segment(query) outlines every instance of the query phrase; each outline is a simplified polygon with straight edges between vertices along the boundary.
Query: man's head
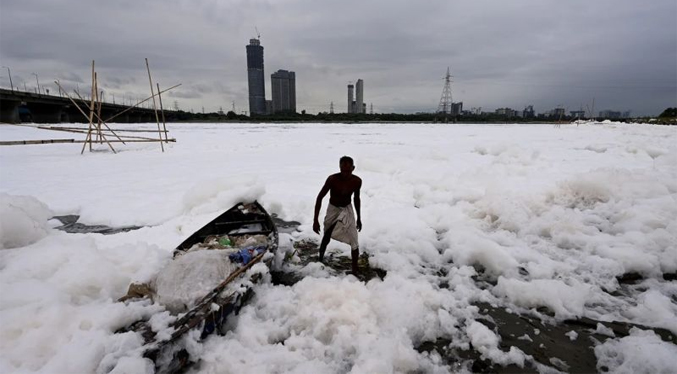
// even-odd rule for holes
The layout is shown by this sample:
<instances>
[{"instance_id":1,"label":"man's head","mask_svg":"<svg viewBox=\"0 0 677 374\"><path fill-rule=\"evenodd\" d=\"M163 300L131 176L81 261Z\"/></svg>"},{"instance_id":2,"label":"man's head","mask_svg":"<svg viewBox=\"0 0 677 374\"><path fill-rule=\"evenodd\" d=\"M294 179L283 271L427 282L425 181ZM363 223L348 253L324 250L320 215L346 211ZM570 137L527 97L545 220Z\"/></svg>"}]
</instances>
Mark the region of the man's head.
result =
<instances>
[{"instance_id":1,"label":"man's head","mask_svg":"<svg viewBox=\"0 0 677 374\"><path fill-rule=\"evenodd\" d=\"M344 156L340 158L340 163L339 161L340 166L340 170L342 174L351 174L352 172L355 168L354 163L352 158L348 156Z\"/></svg>"}]
</instances>

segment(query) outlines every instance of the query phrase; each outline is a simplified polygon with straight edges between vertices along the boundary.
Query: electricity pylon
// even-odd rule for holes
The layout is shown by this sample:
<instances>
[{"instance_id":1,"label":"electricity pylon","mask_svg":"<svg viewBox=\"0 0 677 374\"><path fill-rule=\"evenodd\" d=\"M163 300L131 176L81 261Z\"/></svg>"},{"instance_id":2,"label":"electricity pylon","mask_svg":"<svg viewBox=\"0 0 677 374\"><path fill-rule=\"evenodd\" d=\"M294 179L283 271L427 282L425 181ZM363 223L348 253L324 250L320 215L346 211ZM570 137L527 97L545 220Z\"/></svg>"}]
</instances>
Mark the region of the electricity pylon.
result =
<instances>
[{"instance_id":1,"label":"electricity pylon","mask_svg":"<svg viewBox=\"0 0 677 374\"><path fill-rule=\"evenodd\" d=\"M439 104L438 108L437 113L444 113L446 117L446 115L451 114L452 108L452 104L451 81L451 77L449 68L448 66L447 72L445 78L445 83L444 87Z\"/></svg>"}]
</instances>

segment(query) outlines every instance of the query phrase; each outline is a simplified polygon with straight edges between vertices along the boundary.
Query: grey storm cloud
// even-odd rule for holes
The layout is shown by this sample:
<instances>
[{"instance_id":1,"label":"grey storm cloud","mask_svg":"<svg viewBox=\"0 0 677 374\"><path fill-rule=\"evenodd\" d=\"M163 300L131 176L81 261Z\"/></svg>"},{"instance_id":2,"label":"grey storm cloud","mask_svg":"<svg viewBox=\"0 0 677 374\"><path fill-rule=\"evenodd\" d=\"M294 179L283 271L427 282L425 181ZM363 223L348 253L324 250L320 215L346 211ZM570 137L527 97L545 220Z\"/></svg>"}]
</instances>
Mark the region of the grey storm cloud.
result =
<instances>
[{"instance_id":1,"label":"grey storm cloud","mask_svg":"<svg viewBox=\"0 0 677 374\"><path fill-rule=\"evenodd\" d=\"M634 1L626 0L571 1L539 0L518 0L507 2L480 0L450 1L443 0L407 1L402 0L346 1L307 0L269 1L166 0L130 1L77 0L31 1L9 0L0 3L0 63L11 68L18 85L35 86L33 72L39 75L41 83L61 79L72 85L90 85L91 60L95 60L101 86L115 96L144 97L150 93L144 59L148 57L154 78L163 88L182 82L182 86L170 93L183 109L231 107L233 101L239 110L248 110L245 44L260 31L265 53L266 77L279 68L297 72L297 107L312 112L328 110L331 101L338 112L345 109L347 83L362 78L365 83L365 102L374 104L374 111L401 112L432 111L437 108L447 67L452 68L454 101L463 101L465 107L522 109L526 105L534 105L539 112L561 105L573 111L595 99L597 109L633 110L634 114L651 115L677 103L677 31L674 25L677 3L673 0ZM0 85L8 87L8 76L0 74Z\"/></svg>"}]
</instances>

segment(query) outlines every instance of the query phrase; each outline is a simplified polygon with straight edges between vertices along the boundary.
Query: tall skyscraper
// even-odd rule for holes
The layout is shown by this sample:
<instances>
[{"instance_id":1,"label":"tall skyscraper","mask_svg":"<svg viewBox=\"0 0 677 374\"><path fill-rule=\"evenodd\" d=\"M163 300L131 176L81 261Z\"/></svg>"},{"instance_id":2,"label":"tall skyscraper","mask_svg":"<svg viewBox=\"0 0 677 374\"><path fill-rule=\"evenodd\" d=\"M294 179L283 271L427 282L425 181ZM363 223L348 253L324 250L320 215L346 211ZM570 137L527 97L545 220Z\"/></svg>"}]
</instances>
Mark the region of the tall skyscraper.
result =
<instances>
[{"instance_id":1,"label":"tall skyscraper","mask_svg":"<svg viewBox=\"0 0 677 374\"><path fill-rule=\"evenodd\" d=\"M363 101L363 96L364 94L363 89L364 89L363 85L363 81L362 79L358 79L356 85L356 96L355 113L365 113L365 107Z\"/></svg>"},{"instance_id":2,"label":"tall skyscraper","mask_svg":"<svg viewBox=\"0 0 677 374\"><path fill-rule=\"evenodd\" d=\"M260 39L250 39L250 44L246 46L247 58L248 79L249 97L249 106L250 114L266 114L265 86L264 67L263 48L260 44Z\"/></svg>"},{"instance_id":3,"label":"tall skyscraper","mask_svg":"<svg viewBox=\"0 0 677 374\"><path fill-rule=\"evenodd\" d=\"M354 86L353 84L350 84L346 87L348 87L348 98L347 113L353 113L354 111L354 102L353 98Z\"/></svg>"},{"instance_id":4,"label":"tall skyscraper","mask_svg":"<svg viewBox=\"0 0 677 374\"><path fill-rule=\"evenodd\" d=\"M271 75L272 100L273 102L273 113L282 112L296 112L295 87L295 74L293 71L279 70Z\"/></svg>"}]
</instances>

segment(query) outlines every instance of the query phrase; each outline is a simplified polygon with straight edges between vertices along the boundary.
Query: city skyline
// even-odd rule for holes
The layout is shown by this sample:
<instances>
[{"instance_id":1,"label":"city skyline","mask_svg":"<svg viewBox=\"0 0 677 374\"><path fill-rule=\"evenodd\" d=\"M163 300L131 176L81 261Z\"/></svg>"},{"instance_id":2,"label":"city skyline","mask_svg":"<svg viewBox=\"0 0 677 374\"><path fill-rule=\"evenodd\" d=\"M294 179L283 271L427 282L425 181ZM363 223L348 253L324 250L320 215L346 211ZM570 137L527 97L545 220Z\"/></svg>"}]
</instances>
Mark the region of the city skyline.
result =
<instances>
[{"instance_id":1,"label":"city skyline","mask_svg":"<svg viewBox=\"0 0 677 374\"><path fill-rule=\"evenodd\" d=\"M341 4L301 1L292 3L259 1L247 2L130 2L135 11L117 2L68 0L37 5L23 2L4 2L0 9L0 64L11 68L14 87L35 87L38 78L41 85L57 91L52 81L58 78L67 88L88 87L88 66L94 58L105 97L147 97L144 57L149 57L154 79L164 86L182 83L182 87L168 95L168 102L178 101L182 110L230 108L234 101L238 112L248 110L248 82L245 73L247 64L242 45L257 35L255 25L261 32L261 42L266 46L266 65L294 70L301 78L296 94L297 110L312 113L329 111L330 102L345 102L345 86L358 75L369 83L369 99L376 112L410 113L436 110L447 65L451 68L454 101L462 101L465 108L480 107L488 111L506 107L521 110L532 104L538 113L561 106L569 112L589 105L594 98L596 110L632 111L633 115L656 115L677 101L677 38L673 20L677 4L670 0L659 0L643 5L628 0L590 2L522 1L506 4L475 2L429 2L413 5L404 1L363 3L350 0ZM9 87L8 71L0 70L0 86ZM265 82L265 90L271 92L270 82Z\"/></svg>"}]
</instances>

